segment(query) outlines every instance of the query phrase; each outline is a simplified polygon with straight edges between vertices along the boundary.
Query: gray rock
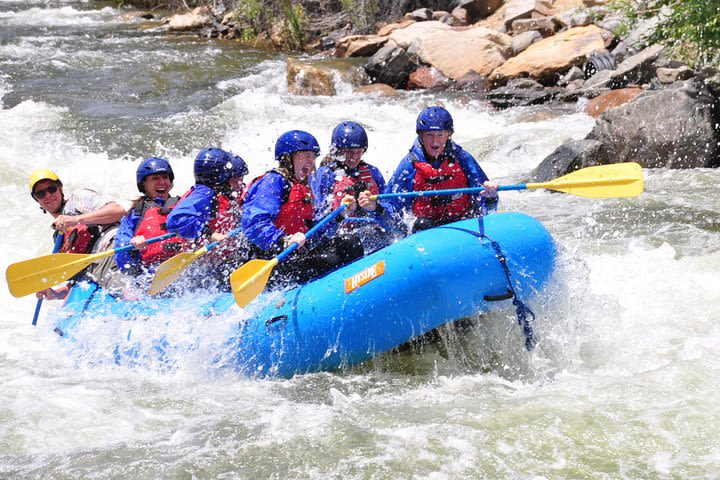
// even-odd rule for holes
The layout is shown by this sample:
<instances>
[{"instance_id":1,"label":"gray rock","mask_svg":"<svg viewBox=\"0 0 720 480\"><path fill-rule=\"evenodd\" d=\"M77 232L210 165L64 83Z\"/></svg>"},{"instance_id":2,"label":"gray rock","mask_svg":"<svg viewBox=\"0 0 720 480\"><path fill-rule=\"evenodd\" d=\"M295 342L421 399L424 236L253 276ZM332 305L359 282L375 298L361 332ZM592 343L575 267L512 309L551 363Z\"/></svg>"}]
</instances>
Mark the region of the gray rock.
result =
<instances>
[{"instance_id":1,"label":"gray rock","mask_svg":"<svg viewBox=\"0 0 720 480\"><path fill-rule=\"evenodd\" d=\"M406 84L409 75L415 67L408 54L401 48L393 45L389 45L380 49L373 55L365 66L365 70L374 82L387 84L395 88L404 88Z\"/></svg>"},{"instance_id":2,"label":"gray rock","mask_svg":"<svg viewBox=\"0 0 720 480\"><path fill-rule=\"evenodd\" d=\"M577 80L584 80L584 72L579 67L573 66L558 82L558 86L565 86Z\"/></svg>"},{"instance_id":3,"label":"gray rock","mask_svg":"<svg viewBox=\"0 0 720 480\"><path fill-rule=\"evenodd\" d=\"M501 0L460 0L457 8L463 8L466 12L467 24L472 24L482 19L487 17L493 13L502 5L503 1Z\"/></svg>"},{"instance_id":4,"label":"gray rock","mask_svg":"<svg viewBox=\"0 0 720 480\"><path fill-rule=\"evenodd\" d=\"M528 48L531 45L543 39L543 37L541 33L537 31L528 31L513 36L511 46L513 52L513 56L517 55Z\"/></svg>"},{"instance_id":5,"label":"gray rock","mask_svg":"<svg viewBox=\"0 0 720 480\"><path fill-rule=\"evenodd\" d=\"M421 8L411 12L410 17L412 20L419 21L425 21L432 20L433 16L433 11L428 8Z\"/></svg>"},{"instance_id":6,"label":"gray rock","mask_svg":"<svg viewBox=\"0 0 720 480\"><path fill-rule=\"evenodd\" d=\"M636 161L646 168L688 168L720 166L719 130L720 116L719 103L702 81L694 79L660 90L648 91L626 104L607 111L600 116L596 125L586 138L600 141L606 148L608 157L614 162Z\"/></svg>"},{"instance_id":7,"label":"gray rock","mask_svg":"<svg viewBox=\"0 0 720 480\"><path fill-rule=\"evenodd\" d=\"M608 158L604 151L602 142L596 140L586 139L578 140L568 139L540 163L532 173L532 178L534 182L545 182L579 169L591 166L610 163Z\"/></svg>"},{"instance_id":8,"label":"gray rock","mask_svg":"<svg viewBox=\"0 0 720 480\"><path fill-rule=\"evenodd\" d=\"M680 81L686 80L691 78L695 75L692 69L686 66L683 66L679 68L657 68L656 72L658 79L661 84L671 84Z\"/></svg>"},{"instance_id":9,"label":"gray rock","mask_svg":"<svg viewBox=\"0 0 720 480\"><path fill-rule=\"evenodd\" d=\"M661 45L654 45L630 57L619 64L615 70L601 70L587 80L584 90L590 96L594 96L590 91L605 88L619 88L631 84L641 84L648 83L656 76L654 64L653 63L663 49Z\"/></svg>"}]
</instances>

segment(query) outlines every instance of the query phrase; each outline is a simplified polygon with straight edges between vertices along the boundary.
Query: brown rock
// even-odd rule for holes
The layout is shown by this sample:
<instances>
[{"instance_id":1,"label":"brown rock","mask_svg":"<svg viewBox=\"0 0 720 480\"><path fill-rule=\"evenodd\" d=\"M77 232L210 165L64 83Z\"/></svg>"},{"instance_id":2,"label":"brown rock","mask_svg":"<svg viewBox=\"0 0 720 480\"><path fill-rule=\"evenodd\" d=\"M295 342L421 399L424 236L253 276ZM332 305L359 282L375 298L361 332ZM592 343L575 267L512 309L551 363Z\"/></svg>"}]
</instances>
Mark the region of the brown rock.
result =
<instances>
[{"instance_id":1,"label":"brown rock","mask_svg":"<svg viewBox=\"0 0 720 480\"><path fill-rule=\"evenodd\" d=\"M549 18L543 17L541 18L537 18L519 19L512 22L512 30L513 34L519 34L531 31L537 31L541 33L544 38L553 35L555 32L555 23Z\"/></svg>"},{"instance_id":2,"label":"brown rock","mask_svg":"<svg viewBox=\"0 0 720 480\"><path fill-rule=\"evenodd\" d=\"M476 27L464 30L451 30L427 36L421 39L417 52L418 57L424 62L435 67L444 75L452 79L457 79L471 72L486 76L503 64L510 55L512 50L512 38L502 33L482 27Z\"/></svg>"},{"instance_id":3,"label":"brown rock","mask_svg":"<svg viewBox=\"0 0 720 480\"><path fill-rule=\"evenodd\" d=\"M395 89L390 86L386 84L378 83L373 84L360 86L354 89L354 92L358 93L367 94L376 94L380 96L389 97L395 97L399 94Z\"/></svg>"},{"instance_id":4,"label":"brown rock","mask_svg":"<svg viewBox=\"0 0 720 480\"><path fill-rule=\"evenodd\" d=\"M406 89L410 90L423 89L429 89L437 87L446 87L449 83L448 78L443 75L434 67L421 66L411 73L409 76Z\"/></svg>"},{"instance_id":5,"label":"brown rock","mask_svg":"<svg viewBox=\"0 0 720 480\"><path fill-rule=\"evenodd\" d=\"M389 40L394 42L401 48L406 49L414 40L418 39L422 41L424 38L434 34L451 31L452 27L446 24L436 21L428 21L424 22L415 22L404 28L398 28L391 33Z\"/></svg>"},{"instance_id":6,"label":"brown rock","mask_svg":"<svg viewBox=\"0 0 720 480\"><path fill-rule=\"evenodd\" d=\"M634 99L644 91L638 87L634 87L632 88L628 88L613 90L592 99L588 104L585 111L591 116L598 117L604 112L622 105Z\"/></svg>"},{"instance_id":7,"label":"brown rock","mask_svg":"<svg viewBox=\"0 0 720 480\"><path fill-rule=\"evenodd\" d=\"M599 27L592 25L590 26L573 28L542 40L532 45L515 57L511 58L492 72L490 79L493 85L504 85L508 79L526 76L539 80L545 80L550 81L561 72L567 71L570 67L581 65L585 62L586 56L594 50L600 50L606 47Z\"/></svg>"},{"instance_id":8,"label":"brown rock","mask_svg":"<svg viewBox=\"0 0 720 480\"><path fill-rule=\"evenodd\" d=\"M210 15L190 13L184 14L174 15L169 19L168 28L171 31L185 31L200 28L212 22L212 18Z\"/></svg>"},{"instance_id":9,"label":"brown rock","mask_svg":"<svg viewBox=\"0 0 720 480\"><path fill-rule=\"evenodd\" d=\"M393 23L387 25L379 29L376 34L378 36L385 36L390 35L393 31L397 29L401 29L405 28L414 23L417 23L413 20L405 20L405 21Z\"/></svg>"},{"instance_id":10,"label":"brown rock","mask_svg":"<svg viewBox=\"0 0 720 480\"><path fill-rule=\"evenodd\" d=\"M358 57L371 56L379 50L388 40L388 36L366 35L353 35L342 38L338 41L335 50L335 56L343 58L352 57Z\"/></svg>"},{"instance_id":11,"label":"brown rock","mask_svg":"<svg viewBox=\"0 0 720 480\"><path fill-rule=\"evenodd\" d=\"M332 96L336 93L334 84L333 73L329 71L310 65L302 63L292 58L288 58L287 63L287 73L288 91L293 94L305 96L312 96L317 95Z\"/></svg>"},{"instance_id":12,"label":"brown rock","mask_svg":"<svg viewBox=\"0 0 720 480\"><path fill-rule=\"evenodd\" d=\"M551 11L546 4L538 0L511 0L508 4L504 14L504 20L506 29L510 30L513 21L520 19L533 18L533 14L539 14L543 16L551 16Z\"/></svg>"}]
</instances>

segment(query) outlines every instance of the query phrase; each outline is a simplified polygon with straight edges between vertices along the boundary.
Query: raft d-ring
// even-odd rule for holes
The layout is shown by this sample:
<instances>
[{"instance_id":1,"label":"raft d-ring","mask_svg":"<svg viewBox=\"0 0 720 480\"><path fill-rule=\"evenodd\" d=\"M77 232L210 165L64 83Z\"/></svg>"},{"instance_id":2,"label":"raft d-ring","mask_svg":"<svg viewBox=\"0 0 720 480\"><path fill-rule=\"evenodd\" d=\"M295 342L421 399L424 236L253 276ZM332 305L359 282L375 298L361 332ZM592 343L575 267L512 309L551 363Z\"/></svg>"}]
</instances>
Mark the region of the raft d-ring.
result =
<instances>
[{"instance_id":1,"label":"raft d-ring","mask_svg":"<svg viewBox=\"0 0 720 480\"><path fill-rule=\"evenodd\" d=\"M288 315L278 315L280 316L273 317L265 322L268 329L272 326L273 326L278 329L284 328L285 324L286 323L288 319ZM277 323L282 322L284 323L279 324ZM279 325L274 325L277 324Z\"/></svg>"}]
</instances>

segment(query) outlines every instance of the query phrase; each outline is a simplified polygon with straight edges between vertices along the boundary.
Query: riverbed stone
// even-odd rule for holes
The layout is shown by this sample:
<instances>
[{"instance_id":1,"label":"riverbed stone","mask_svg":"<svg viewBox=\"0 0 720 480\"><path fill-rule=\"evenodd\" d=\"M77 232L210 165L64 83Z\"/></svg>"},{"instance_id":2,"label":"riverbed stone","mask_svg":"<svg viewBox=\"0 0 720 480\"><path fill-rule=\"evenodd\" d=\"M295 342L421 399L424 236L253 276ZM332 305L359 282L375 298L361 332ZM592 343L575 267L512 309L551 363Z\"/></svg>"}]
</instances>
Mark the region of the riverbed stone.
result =
<instances>
[{"instance_id":1,"label":"riverbed stone","mask_svg":"<svg viewBox=\"0 0 720 480\"><path fill-rule=\"evenodd\" d=\"M471 71L487 77L494 69L503 64L512 53L512 40L509 36L484 27L476 27L463 30L450 30L426 36L418 41L416 52L421 61L435 67L444 75L452 79L458 79Z\"/></svg>"},{"instance_id":2,"label":"riverbed stone","mask_svg":"<svg viewBox=\"0 0 720 480\"><path fill-rule=\"evenodd\" d=\"M664 47L660 45L653 45L632 56L622 61L615 70L601 70L587 80L584 88L584 92L593 97L592 91L601 88L620 88L630 84L642 84L649 83L652 79L656 77L656 69L654 63L658 56L663 51Z\"/></svg>"},{"instance_id":3,"label":"riverbed stone","mask_svg":"<svg viewBox=\"0 0 720 480\"><path fill-rule=\"evenodd\" d=\"M549 4L539 0L511 0L507 3L504 15L504 23L507 30L512 30L512 24L515 20L550 16L552 12L551 12Z\"/></svg>"},{"instance_id":4,"label":"riverbed stone","mask_svg":"<svg viewBox=\"0 0 720 480\"><path fill-rule=\"evenodd\" d=\"M383 83L387 84L394 88L405 88L409 74L416 68L410 57L405 50L392 44L383 47L371 57L365 67L366 72L374 82Z\"/></svg>"},{"instance_id":5,"label":"riverbed stone","mask_svg":"<svg viewBox=\"0 0 720 480\"><path fill-rule=\"evenodd\" d=\"M567 139L548 156L542 160L532 173L532 182L546 182L585 167L611 163L601 141L589 139Z\"/></svg>"},{"instance_id":6,"label":"riverbed stone","mask_svg":"<svg viewBox=\"0 0 720 480\"><path fill-rule=\"evenodd\" d=\"M374 55L388 40L388 36L368 35L352 35L341 38L335 45L335 56L343 58L354 57L366 57Z\"/></svg>"},{"instance_id":7,"label":"riverbed stone","mask_svg":"<svg viewBox=\"0 0 720 480\"><path fill-rule=\"evenodd\" d=\"M599 117L595 126L586 138L601 141L613 162L635 161L647 168L691 168L720 166L720 133L717 128L720 123L720 111L718 99L712 95L704 83L696 78L664 89L647 91L622 106L607 111Z\"/></svg>"},{"instance_id":8,"label":"riverbed stone","mask_svg":"<svg viewBox=\"0 0 720 480\"><path fill-rule=\"evenodd\" d=\"M336 92L334 82L334 76L333 72L311 65L300 62L292 58L288 58L287 63L287 75L288 91L293 94L307 96L333 96Z\"/></svg>"},{"instance_id":9,"label":"riverbed stone","mask_svg":"<svg viewBox=\"0 0 720 480\"><path fill-rule=\"evenodd\" d=\"M623 88L609 91L598 96L589 101L585 109L586 112L591 116L598 117L604 112L628 103L645 91L637 86L635 87Z\"/></svg>"},{"instance_id":10,"label":"riverbed stone","mask_svg":"<svg viewBox=\"0 0 720 480\"><path fill-rule=\"evenodd\" d=\"M196 9L198 11L184 14L173 15L168 22L168 30L179 32L197 29L213 23L213 17L203 11Z\"/></svg>"},{"instance_id":11,"label":"riverbed stone","mask_svg":"<svg viewBox=\"0 0 720 480\"><path fill-rule=\"evenodd\" d=\"M600 28L594 25L573 28L542 40L532 45L494 70L490 77L491 82L497 86L504 85L511 78L527 76L540 81L553 84L559 80L561 73L568 71L570 67L583 64L587 55L594 50L605 49L605 42Z\"/></svg>"}]
</instances>

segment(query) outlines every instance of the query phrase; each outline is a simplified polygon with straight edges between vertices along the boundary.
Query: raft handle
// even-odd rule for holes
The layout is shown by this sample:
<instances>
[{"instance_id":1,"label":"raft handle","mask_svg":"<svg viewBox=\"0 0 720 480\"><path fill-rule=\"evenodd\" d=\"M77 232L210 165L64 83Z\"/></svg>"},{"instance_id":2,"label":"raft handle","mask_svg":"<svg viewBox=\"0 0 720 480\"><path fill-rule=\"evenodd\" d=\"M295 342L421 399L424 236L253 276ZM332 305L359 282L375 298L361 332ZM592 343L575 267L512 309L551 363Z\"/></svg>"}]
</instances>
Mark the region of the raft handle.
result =
<instances>
[{"instance_id":1,"label":"raft handle","mask_svg":"<svg viewBox=\"0 0 720 480\"><path fill-rule=\"evenodd\" d=\"M278 322L284 322L288 320L288 316L286 315L281 315L272 318L266 321L266 327L270 327L270 325L271 325Z\"/></svg>"},{"instance_id":2,"label":"raft handle","mask_svg":"<svg viewBox=\"0 0 720 480\"><path fill-rule=\"evenodd\" d=\"M504 294L498 295L486 295L484 296L484 300L489 302L500 301L510 299L514 297L514 293L513 291L508 289Z\"/></svg>"}]
</instances>

